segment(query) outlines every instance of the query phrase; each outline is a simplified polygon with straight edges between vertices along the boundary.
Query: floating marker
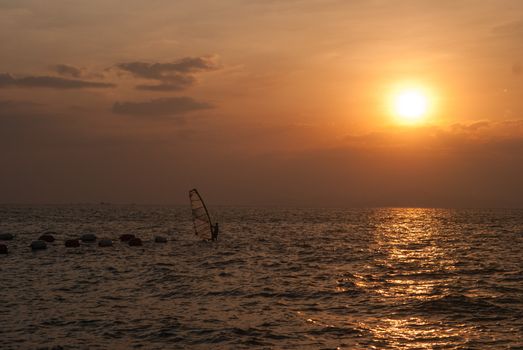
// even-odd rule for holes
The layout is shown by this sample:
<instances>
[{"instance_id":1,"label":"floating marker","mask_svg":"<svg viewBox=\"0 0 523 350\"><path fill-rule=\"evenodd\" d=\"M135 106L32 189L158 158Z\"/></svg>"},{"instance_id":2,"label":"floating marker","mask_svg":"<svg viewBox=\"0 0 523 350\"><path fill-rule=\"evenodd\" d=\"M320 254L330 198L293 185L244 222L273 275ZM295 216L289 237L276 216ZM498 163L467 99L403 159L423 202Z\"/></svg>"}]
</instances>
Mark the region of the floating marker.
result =
<instances>
[{"instance_id":1,"label":"floating marker","mask_svg":"<svg viewBox=\"0 0 523 350\"><path fill-rule=\"evenodd\" d=\"M161 236L156 236L154 240L156 244L157 243L167 243L167 239L165 237Z\"/></svg>"},{"instance_id":2,"label":"floating marker","mask_svg":"<svg viewBox=\"0 0 523 350\"><path fill-rule=\"evenodd\" d=\"M30 246L33 251L38 250L43 250L47 248L47 245L45 241L41 240L35 240L37 241L33 241Z\"/></svg>"},{"instance_id":3,"label":"floating marker","mask_svg":"<svg viewBox=\"0 0 523 350\"><path fill-rule=\"evenodd\" d=\"M109 247L113 246L113 243L111 239L105 238L103 239L101 239L98 244L99 247Z\"/></svg>"},{"instance_id":4,"label":"floating marker","mask_svg":"<svg viewBox=\"0 0 523 350\"><path fill-rule=\"evenodd\" d=\"M128 242L132 239L136 237L135 236L134 234L122 234L120 237L120 241L124 242Z\"/></svg>"},{"instance_id":5,"label":"floating marker","mask_svg":"<svg viewBox=\"0 0 523 350\"><path fill-rule=\"evenodd\" d=\"M80 245L80 243L78 239L69 239L65 241L65 247L79 247Z\"/></svg>"},{"instance_id":6,"label":"floating marker","mask_svg":"<svg viewBox=\"0 0 523 350\"><path fill-rule=\"evenodd\" d=\"M46 242L51 243L55 241L55 239L53 235L49 233L43 233L38 239Z\"/></svg>"},{"instance_id":7,"label":"floating marker","mask_svg":"<svg viewBox=\"0 0 523 350\"><path fill-rule=\"evenodd\" d=\"M135 238L137 237L133 238L128 242L129 246L142 246L142 240L139 238Z\"/></svg>"},{"instance_id":8,"label":"floating marker","mask_svg":"<svg viewBox=\"0 0 523 350\"><path fill-rule=\"evenodd\" d=\"M95 234L89 233L82 235L80 239L83 242L95 242L97 238Z\"/></svg>"},{"instance_id":9,"label":"floating marker","mask_svg":"<svg viewBox=\"0 0 523 350\"><path fill-rule=\"evenodd\" d=\"M13 235L9 233L0 233L0 240L10 240L14 239L14 235Z\"/></svg>"}]
</instances>

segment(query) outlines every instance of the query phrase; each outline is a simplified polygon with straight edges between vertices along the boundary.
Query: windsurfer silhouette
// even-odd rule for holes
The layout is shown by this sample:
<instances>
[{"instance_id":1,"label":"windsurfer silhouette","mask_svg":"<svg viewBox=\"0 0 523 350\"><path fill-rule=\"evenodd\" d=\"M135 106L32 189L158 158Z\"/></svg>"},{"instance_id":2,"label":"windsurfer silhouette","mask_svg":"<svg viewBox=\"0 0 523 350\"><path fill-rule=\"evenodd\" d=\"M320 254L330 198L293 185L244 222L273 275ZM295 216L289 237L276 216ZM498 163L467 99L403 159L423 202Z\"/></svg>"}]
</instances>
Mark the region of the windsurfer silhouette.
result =
<instances>
[{"instance_id":1,"label":"windsurfer silhouette","mask_svg":"<svg viewBox=\"0 0 523 350\"><path fill-rule=\"evenodd\" d=\"M218 236L219 232L219 226L217 222L216 222L214 226L212 228L212 233L211 240L213 241L217 241Z\"/></svg>"}]
</instances>

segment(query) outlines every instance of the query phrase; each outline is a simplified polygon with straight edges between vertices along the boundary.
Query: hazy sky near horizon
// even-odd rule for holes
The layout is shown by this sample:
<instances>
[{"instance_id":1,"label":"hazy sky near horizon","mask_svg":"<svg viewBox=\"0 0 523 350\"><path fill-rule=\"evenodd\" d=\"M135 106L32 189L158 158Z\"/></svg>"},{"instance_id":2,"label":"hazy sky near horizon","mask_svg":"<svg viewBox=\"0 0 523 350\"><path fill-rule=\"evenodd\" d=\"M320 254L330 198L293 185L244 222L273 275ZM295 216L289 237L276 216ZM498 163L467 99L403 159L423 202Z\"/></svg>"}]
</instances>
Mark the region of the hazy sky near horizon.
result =
<instances>
[{"instance_id":1,"label":"hazy sky near horizon","mask_svg":"<svg viewBox=\"0 0 523 350\"><path fill-rule=\"evenodd\" d=\"M303 0L281 1L262 0L186 1L154 0L103 0L81 1L50 0L0 0L0 162L0 203L59 203L80 202L187 203L187 190L197 186L211 204L339 206L399 206L490 207L523 206L523 2L516 0ZM428 90L431 107L424 123L403 126L392 116L387 95L395 85L411 82Z\"/></svg>"}]
</instances>

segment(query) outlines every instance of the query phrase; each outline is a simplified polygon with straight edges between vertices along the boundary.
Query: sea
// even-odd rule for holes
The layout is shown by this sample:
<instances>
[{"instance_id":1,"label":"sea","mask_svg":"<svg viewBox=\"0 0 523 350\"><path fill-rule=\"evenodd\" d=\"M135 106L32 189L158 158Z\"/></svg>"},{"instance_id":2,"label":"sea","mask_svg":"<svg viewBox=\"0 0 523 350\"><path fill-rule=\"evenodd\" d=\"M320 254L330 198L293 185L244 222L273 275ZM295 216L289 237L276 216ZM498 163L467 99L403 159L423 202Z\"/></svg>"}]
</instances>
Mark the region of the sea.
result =
<instances>
[{"instance_id":1,"label":"sea","mask_svg":"<svg viewBox=\"0 0 523 350\"><path fill-rule=\"evenodd\" d=\"M207 242L194 235L190 209L183 206L99 205L28 206L0 206L0 232L15 234L14 240L1 242L9 247L9 255L0 255L0 349L9 349L523 349L523 209L480 209L378 208L358 209L326 208L210 207L212 217L220 223L221 231L217 242ZM114 246L101 248L95 243L85 243L77 248L66 248L63 241L86 233L114 239ZM56 240L46 250L33 252L28 246L44 231L54 231ZM131 247L117 238L124 233L133 233L145 241L142 247ZM166 236L168 243L154 243L154 236Z\"/></svg>"}]
</instances>

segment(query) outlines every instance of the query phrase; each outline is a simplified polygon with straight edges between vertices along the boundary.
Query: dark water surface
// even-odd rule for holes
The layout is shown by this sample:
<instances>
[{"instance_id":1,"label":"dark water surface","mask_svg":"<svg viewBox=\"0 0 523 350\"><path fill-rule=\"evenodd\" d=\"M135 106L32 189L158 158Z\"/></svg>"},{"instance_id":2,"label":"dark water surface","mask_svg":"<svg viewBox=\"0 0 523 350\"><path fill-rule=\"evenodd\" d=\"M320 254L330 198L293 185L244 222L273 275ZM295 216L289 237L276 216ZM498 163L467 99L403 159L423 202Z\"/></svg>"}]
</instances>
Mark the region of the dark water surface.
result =
<instances>
[{"instance_id":1,"label":"dark water surface","mask_svg":"<svg viewBox=\"0 0 523 350\"><path fill-rule=\"evenodd\" d=\"M0 257L0 349L10 349L61 346L66 349L188 348L207 349L523 349L523 210L371 209L307 209L213 208L223 231L217 244L199 242L193 237L188 208L121 206L0 207L0 232L14 232L16 239L7 243L11 254ZM79 248L65 248L62 241L87 232L116 239L123 233L135 233L146 241L143 247L130 247L118 241L113 248L100 248L95 244L84 244ZM57 240L45 251L31 252L28 246L44 230L58 231ZM158 233L170 237L167 244L156 244L151 241Z\"/></svg>"}]
</instances>

